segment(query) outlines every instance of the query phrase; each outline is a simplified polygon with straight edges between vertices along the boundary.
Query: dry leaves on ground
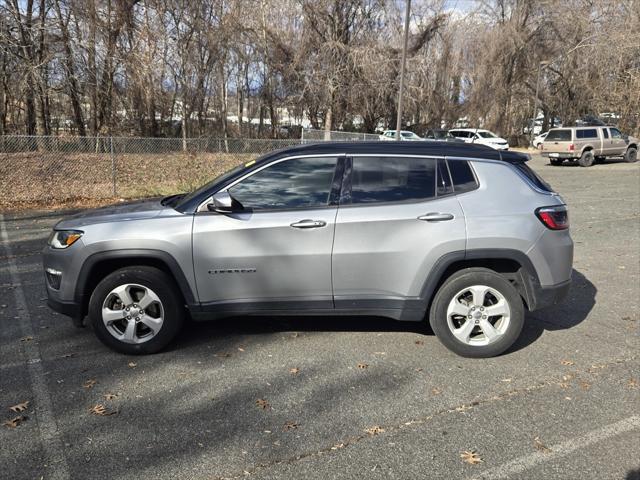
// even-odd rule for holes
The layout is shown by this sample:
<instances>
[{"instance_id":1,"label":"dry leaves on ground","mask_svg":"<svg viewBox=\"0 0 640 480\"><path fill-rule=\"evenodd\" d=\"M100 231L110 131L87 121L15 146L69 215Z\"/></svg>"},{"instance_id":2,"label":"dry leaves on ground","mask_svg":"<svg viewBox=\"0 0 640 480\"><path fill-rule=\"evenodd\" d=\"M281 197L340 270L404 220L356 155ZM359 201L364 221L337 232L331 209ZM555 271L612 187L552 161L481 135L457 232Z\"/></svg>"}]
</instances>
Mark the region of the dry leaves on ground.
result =
<instances>
[{"instance_id":1,"label":"dry leaves on ground","mask_svg":"<svg viewBox=\"0 0 640 480\"><path fill-rule=\"evenodd\" d=\"M470 450L472 451L465 451L460 454L460 458L461 457L463 462L473 465L475 465L483 462L483 461L479 455L475 450Z\"/></svg>"},{"instance_id":2,"label":"dry leaves on ground","mask_svg":"<svg viewBox=\"0 0 640 480\"><path fill-rule=\"evenodd\" d=\"M432 390L432 394L434 395L438 395L442 393L441 389L437 388L434 387Z\"/></svg>"},{"instance_id":3,"label":"dry leaves on ground","mask_svg":"<svg viewBox=\"0 0 640 480\"><path fill-rule=\"evenodd\" d=\"M30 402L28 401L24 401L24 402L17 404L8 408L15 413L19 413L22 412L26 410Z\"/></svg>"},{"instance_id":4,"label":"dry leaves on ground","mask_svg":"<svg viewBox=\"0 0 640 480\"><path fill-rule=\"evenodd\" d=\"M369 365L365 363L358 363L357 366L358 369L364 369L368 368Z\"/></svg>"},{"instance_id":5,"label":"dry leaves on ground","mask_svg":"<svg viewBox=\"0 0 640 480\"><path fill-rule=\"evenodd\" d=\"M550 453L552 450L545 445L540 439L539 437L535 437L534 440L534 444L535 448L545 454Z\"/></svg>"},{"instance_id":6,"label":"dry leaves on ground","mask_svg":"<svg viewBox=\"0 0 640 480\"><path fill-rule=\"evenodd\" d=\"M137 367L137 363L133 362L129 362L128 365L129 368L133 368Z\"/></svg>"},{"instance_id":7,"label":"dry leaves on ground","mask_svg":"<svg viewBox=\"0 0 640 480\"><path fill-rule=\"evenodd\" d=\"M632 389L636 389L640 386L639 381L634 378L630 378L628 382L627 381L627 386Z\"/></svg>"},{"instance_id":8,"label":"dry leaves on ground","mask_svg":"<svg viewBox=\"0 0 640 480\"><path fill-rule=\"evenodd\" d=\"M285 423L283 429L285 431L293 430L298 428L298 424L295 422L289 421Z\"/></svg>"},{"instance_id":9,"label":"dry leaves on ground","mask_svg":"<svg viewBox=\"0 0 640 480\"><path fill-rule=\"evenodd\" d=\"M104 395L105 400L112 400L116 399L118 395L116 394L110 393L108 393Z\"/></svg>"},{"instance_id":10,"label":"dry leaves on ground","mask_svg":"<svg viewBox=\"0 0 640 480\"><path fill-rule=\"evenodd\" d=\"M102 404L96 404L89 410L91 414L93 414L99 416L108 416L113 415L118 413L118 411L116 410L109 410Z\"/></svg>"},{"instance_id":11,"label":"dry leaves on ground","mask_svg":"<svg viewBox=\"0 0 640 480\"><path fill-rule=\"evenodd\" d=\"M93 379L90 379L84 382L83 387L86 389L90 389L94 387L97 383L97 380Z\"/></svg>"},{"instance_id":12,"label":"dry leaves on ground","mask_svg":"<svg viewBox=\"0 0 640 480\"><path fill-rule=\"evenodd\" d=\"M270 407L270 405L266 399L258 399L257 401L256 399L256 404L259 408L264 409L269 409Z\"/></svg>"},{"instance_id":13,"label":"dry leaves on ground","mask_svg":"<svg viewBox=\"0 0 640 480\"><path fill-rule=\"evenodd\" d=\"M417 345L424 345L424 341L420 340L416 340L415 343Z\"/></svg>"},{"instance_id":14,"label":"dry leaves on ground","mask_svg":"<svg viewBox=\"0 0 640 480\"><path fill-rule=\"evenodd\" d=\"M377 435L384 432L385 431L382 427L378 426L373 426L364 430L367 434L372 436Z\"/></svg>"},{"instance_id":15,"label":"dry leaves on ground","mask_svg":"<svg viewBox=\"0 0 640 480\"><path fill-rule=\"evenodd\" d=\"M3 421L3 425L7 427L12 429L15 428L23 422L27 420L27 416L17 416L12 419L4 422Z\"/></svg>"},{"instance_id":16,"label":"dry leaves on ground","mask_svg":"<svg viewBox=\"0 0 640 480\"><path fill-rule=\"evenodd\" d=\"M295 367L289 369L289 373L293 375L297 375L299 372L300 371L299 368Z\"/></svg>"},{"instance_id":17,"label":"dry leaves on ground","mask_svg":"<svg viewBox=\"0 0 640 480\"><path fill-rule=\"evenodd\" d=\"M20 338L20 341L23 342L28 342L33 340L33 337L31 336L27 336Z\"/></svg>"},{"instance_id":18,"label":"dry leaves on ground","mask_svg":"<svg viewBox=\"0 0 640 480\"><path fill-rule=\"evenodd\" d=\"M560 363L565 366L573 366L575 363L573 361L565 359L563 359Z\"/></svg>"}]
</instances>

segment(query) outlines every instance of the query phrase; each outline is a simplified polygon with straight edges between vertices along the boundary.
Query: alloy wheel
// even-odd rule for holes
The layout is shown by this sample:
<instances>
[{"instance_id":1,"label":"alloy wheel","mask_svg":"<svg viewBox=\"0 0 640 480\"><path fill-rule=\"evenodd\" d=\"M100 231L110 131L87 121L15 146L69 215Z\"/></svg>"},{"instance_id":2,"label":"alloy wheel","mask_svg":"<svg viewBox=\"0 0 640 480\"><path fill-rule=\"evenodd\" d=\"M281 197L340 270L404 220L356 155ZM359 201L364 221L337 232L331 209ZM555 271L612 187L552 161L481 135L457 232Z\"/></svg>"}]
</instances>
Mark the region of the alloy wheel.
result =
<instances>
[{"instance_id":1,"label":"alloy wheel","mask_svg":"<svg viewBox=\"0 0 640 480\"><path fill-rule=\"evenodd\" d=\"M108 332L118 340L124 343L135 344L147 342L157 335L162 327L164 320L164 308L158 295L149 288L138 284L123 284L111 290L104 300L101 313L103 322Z\"/></svg>"},{"instance_id":2,"label":"alloy wheel","mask_svg":"<svg viewBox=\"0 0 640 480\"><path fill-rule=\"evenodd\" d=\"M496 289L483 285L473 285L458 292L451 300L447 308L447 324L450 330L457 340L467 345L474 346L484 346L498 341L507 330L510 324L511 310L506 298Z\"/></svg>"}]
</instances>

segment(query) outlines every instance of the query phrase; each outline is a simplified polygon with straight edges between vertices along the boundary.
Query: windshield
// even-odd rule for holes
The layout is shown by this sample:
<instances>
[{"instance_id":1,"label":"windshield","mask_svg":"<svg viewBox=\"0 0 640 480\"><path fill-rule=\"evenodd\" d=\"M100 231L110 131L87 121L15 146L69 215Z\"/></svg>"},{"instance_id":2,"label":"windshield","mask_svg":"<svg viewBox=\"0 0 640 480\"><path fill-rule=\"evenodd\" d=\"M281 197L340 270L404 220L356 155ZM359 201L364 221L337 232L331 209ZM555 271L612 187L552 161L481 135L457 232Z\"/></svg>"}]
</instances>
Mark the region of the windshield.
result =
<instances>
[{"instance_id":1,"label":"windshield","mask_svg":"<svg viewBox=\"0 0 640 480\"><path fill-rule=\"evenodd\" d=\"M187 203L194 198L214 185L218 183L222 182L255 163L255 160L244 165L240 165L220 175L192 192L182 196L176 204L174 208Z\"/></svg>"},{"instance_id":2,"label":"windshield","mask_svg":"<svg viewBox=\"0 0 640 480\"><path fill-rule=\"evenodd\" d=\"M478 131L477 134L482 138L497 138L497 136L491 132L489 131Z\"/></svg>"},{"instance_id":3,"label":"windshield","mask_svg":"<svg viewBox=\"0 0 640 480\"><path fill-rule=\"evenodd\" d=\"M567 129L558 129L556 130L550 130L544 141L571 141L571 130Z\"/></svg>"}]
</instances>

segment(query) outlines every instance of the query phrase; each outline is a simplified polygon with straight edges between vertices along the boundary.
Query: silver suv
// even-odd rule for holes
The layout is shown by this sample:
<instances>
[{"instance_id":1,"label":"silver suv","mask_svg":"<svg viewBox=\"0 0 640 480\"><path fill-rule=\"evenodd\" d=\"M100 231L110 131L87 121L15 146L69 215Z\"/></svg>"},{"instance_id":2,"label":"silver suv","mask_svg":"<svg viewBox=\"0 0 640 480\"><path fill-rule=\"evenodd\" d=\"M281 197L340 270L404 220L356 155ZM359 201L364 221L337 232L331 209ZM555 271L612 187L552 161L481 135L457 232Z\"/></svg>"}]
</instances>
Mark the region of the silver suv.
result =
<instances>
[{"instance_id":1,"label":"silver suv","mask_svg":"<svg viewBox=\"0 0 640 480\"><path fill-rule=\"evenodd\" d=\"M445 346L462 356L485 357L501 354L517 340L523 326L525 309L534 310L560 301L568 292L572 269L573 244L569 234L565 201L526 165L528 156L512 152L500 152L488 147L441 142L366 142L305 145L274 152L227 173L192 193L104 208L73 216L56 224L43 255L49 306L73 318L79 326L87 315L99 339L109 347L128 354L158 352L177 335L187 315L196 320L245 315L365 315L428 323Z\"/></svg>"}]
</instances>

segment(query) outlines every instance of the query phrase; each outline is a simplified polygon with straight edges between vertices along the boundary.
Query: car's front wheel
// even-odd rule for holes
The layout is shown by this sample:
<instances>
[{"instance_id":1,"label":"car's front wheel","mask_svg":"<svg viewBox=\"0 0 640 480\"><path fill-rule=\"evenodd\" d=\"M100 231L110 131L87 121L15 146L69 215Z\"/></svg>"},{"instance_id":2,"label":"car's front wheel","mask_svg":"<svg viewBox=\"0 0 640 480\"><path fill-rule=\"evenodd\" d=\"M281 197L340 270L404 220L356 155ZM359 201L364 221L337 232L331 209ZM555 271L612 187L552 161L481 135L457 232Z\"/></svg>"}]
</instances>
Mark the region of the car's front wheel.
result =
<instances>
[{"instance_id":1,"label":"car's front wheel","mask_svg":"<svg viewBox=\"0 0 640 480\"><path fill-rule=\"evenodd\" d=\"M128 354L146 354L158 352L169 344L175 337L182 326L184 313L183 303L172 278L163 271L153 267L143 266L132 266L115 271L104 278L96 287L91 297L89 305L89 317L98 338L107 346L117 351Z\"/></svg>"},{"instance_id":2,"label":"car's front wheel","mask_svg":"<svg viewBox=\"0 0 640 480\"><path fill-rule=\"evenodd\" d=\"M470 268L459 271L448 278L438 291L434 298L430 312L429 321L432 329L444 346L461 356L480 358L496 356L508 349L519 338L524 322L524 306L520 295L511 283L501 275L491 270L483 268Z\"/></svg>"},{"instance_id":3,"label":"car's front wheel","mask_svg":"<svg viewBox=\"0 0 640 480\"><path fill-rule=\"evenodd\" d=\"M624 158L626 162L632 163L637 161L637 149L633 147L629 147L626 151L624 155Z\"/></svg>"}]
</instances>

